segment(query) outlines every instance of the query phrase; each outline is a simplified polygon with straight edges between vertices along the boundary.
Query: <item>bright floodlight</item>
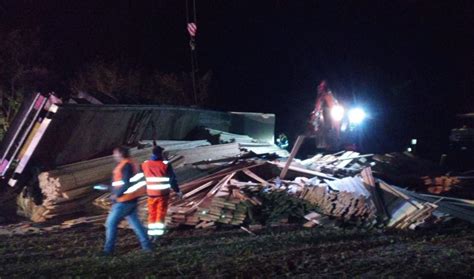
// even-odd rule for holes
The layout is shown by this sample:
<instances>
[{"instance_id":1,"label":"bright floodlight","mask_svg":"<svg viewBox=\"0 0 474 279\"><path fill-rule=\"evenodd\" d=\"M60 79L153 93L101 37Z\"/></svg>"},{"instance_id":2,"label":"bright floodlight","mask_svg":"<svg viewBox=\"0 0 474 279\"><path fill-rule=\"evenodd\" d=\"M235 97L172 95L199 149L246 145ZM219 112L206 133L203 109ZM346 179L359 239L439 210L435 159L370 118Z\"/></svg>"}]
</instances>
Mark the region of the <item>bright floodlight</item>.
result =
<instances>
[{"instance_id":1,"label":"bright floodlight","mask_svg":"<svg viewBox=\"0 0 474 279\"><path fill-rule=\"evenodd\" d=\"M359 124L363 122L366 116L366 114L364 110L360 108L354 108L349 111L348 115L350 123L355 124Z\"/></svg>"},{"instance_id":2,"label":"bright floodlight","mask_svg":"<svg viewBox=\"0 0 474 279\"><path fill-rule=\"evenodd\" d=\"M344 115L344 108L342 106L338 105L337 105L333 107L331 111L331 117L336 121L341 121L343 119Z\"/></svg>"}]
</instances>

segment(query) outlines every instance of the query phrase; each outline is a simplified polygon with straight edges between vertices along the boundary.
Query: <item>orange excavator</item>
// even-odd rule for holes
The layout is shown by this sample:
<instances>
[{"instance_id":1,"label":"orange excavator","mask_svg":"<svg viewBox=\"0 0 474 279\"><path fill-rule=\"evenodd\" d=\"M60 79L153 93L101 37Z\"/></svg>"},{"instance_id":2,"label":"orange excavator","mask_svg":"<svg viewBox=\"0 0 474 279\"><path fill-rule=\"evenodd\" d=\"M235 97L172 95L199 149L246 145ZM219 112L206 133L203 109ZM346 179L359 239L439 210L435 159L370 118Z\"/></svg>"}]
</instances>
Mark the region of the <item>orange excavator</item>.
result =
<instances>
[{"instance_id":1,"label":"orange excavator","mask_svg":"<svg viewBox=\"0 0 474 279\"><path fill-rule=\"evenodd\" d=\"M344 147L347 149L348 145L352 145L355 149L355 144L351 142L351 136L353 131L362 123L366 116L365 112L360 108L352 108L346 113L345 108L341 105L327 85L327 81L322 81L318 87L318 93L314 109L311 113L308 127L307 136L315 137L316 139L317 149L334 150Z\"/></svg>"}]
</instances>

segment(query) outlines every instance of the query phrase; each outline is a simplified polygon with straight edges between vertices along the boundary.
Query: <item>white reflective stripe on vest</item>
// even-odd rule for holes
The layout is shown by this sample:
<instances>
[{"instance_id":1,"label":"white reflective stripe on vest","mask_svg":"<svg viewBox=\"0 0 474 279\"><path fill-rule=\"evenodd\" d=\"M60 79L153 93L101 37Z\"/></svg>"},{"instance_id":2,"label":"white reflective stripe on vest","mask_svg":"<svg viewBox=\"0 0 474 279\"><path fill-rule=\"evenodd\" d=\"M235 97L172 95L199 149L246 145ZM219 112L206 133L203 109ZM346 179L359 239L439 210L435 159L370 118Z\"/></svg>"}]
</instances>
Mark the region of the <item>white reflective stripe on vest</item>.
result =
<instances>
[{"instance_id":1,"label":"white reflective stripe on vest","mask_svg":"<svg viewBox=\"0 0 474 279\"><path fill-rule=\"evenodd\" d=\"M135 175L129 180L132 183L137 182L144 177L144 175L143 173L139 173ZM116 187L121 186L123 186L125 184L123 180L118 180L120 181L116 181L112 182L112 186Z\"/></svg>"},{"instance_id":2,"label":"white reflective stripe on vest","mask_svg":"<svg viewBox=\"0 0 474 279\"><path fill-rule=\"evenodd\" d=\"M119 186L123 186L125 183L121 180L119 181L114 181L112 184L112 186L116 187Z\"/></svg>"},{"instance_id":3,"label":"white reflective stripe on vest","mask_svg":"<svg viewBox=\"0 0 474 279\"><path fill-rule=\"evenodd\" d=\"M148 229L164 229L165 227L166 226L162 223L151 223L149 224L148 225Z\"/></svg>"},{"instance_id":4,"label":"white reflective stripe on vest","mask_svg":"<svg viewBox=\"0 0 474 279\"><path fill-rule=\"evenodd\" d=\"M139 182L128 188L124 193L124 194L128 194L134 192L143 187L146 186L146 182L144 181L140 181L142 182Z\"/></svg>"},{"instance_id":5,"label":"white reflective stripe on vest","mask_svg":"<svg viewBox=\"0 0 474 279\"><path fill-rule=\"evenodd\" d=\"M144 174L142 173L138 173L135 175L131 178L130 177L130 182L136 182L143 178L144 176Z\"/></svg>"},{"instance_id":6,"label":"white reflective stripe on vest","mask_svg":"<svg viewBox=\"0 0 474 279\"><path fill-rule=\"evenodd\" d=\"M152 190L161 190L168 189L172 186L169 184L160 184L156 185L147 185L147 189Z\"/></svg>"},{"instance_id":7,"label":"white reflective stripe on vest","mask_svg":"<svg viewBox=\"0 0 474 279\"><path fill-rule=\"evenodd\" d=\"M148 235L153 236L160 236L164 234L164 230L160 229L156 229L152 230L148 230Z\"/></svg>"},{"instance_id":8,"label":"white reflective stripe on vest","mask_svg":"<svg viewBox=\"0 0 474 279\"><path fill-rule=\"evenodd\" d=\"M148 182L168 182L171 180L167 177L147 177L146 180Z\"/></svg>"}]
</instances>

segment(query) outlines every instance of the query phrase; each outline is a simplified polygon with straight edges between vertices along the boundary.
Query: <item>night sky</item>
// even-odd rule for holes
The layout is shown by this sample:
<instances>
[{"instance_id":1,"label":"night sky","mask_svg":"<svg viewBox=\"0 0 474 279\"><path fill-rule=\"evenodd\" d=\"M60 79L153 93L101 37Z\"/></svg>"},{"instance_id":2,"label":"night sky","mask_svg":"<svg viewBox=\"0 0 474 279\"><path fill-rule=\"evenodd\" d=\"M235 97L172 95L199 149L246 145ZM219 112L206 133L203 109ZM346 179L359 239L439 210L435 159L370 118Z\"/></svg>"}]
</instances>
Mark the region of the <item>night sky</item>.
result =
<instances>
[{"instance_id":1,"label":"night sky","mask_svg":"<svg viewBox=\"0 0 474 279\"><path fill-rule=\"evenodd\" d=\"M446 147L449 129L456 125L454 114L474 111L473 90L474 70L473 1L275 1L197 0L198 33L197 44L201 73L211 69L214 74L214 88L211 109L268 112L277 113L277 131L287 132L291 139L305 127L305 121L313 107L318 81L326 79L338 98L346 102L355 102L366 108L372 117L365 125L366 150L371 151L390 151L400 149L413 137L420 139L420 143L430 147L425 151L439 151ZM43 40L51 49L55 56L52 67L66 80L85 63L99 58L109 61L119 61L132 67L177 72L190 71L189 50L184 0L156 1L95 1L85 0L77 1L18 0L0 2L0 32L21 28L40 28Z\"/></svg>"}]
</instances>

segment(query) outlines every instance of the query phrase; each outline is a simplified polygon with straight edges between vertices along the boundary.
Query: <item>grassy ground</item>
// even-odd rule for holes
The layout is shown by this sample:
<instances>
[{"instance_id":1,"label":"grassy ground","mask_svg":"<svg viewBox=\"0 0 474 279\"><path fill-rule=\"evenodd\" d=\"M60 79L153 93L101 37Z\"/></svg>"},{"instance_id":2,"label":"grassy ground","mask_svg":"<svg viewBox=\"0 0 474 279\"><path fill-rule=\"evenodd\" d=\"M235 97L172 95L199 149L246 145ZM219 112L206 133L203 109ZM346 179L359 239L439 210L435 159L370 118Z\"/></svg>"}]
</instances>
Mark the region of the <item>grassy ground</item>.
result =
<instances>
[{"instance_id":1,"label":"grassy ground","mask_svg":"<svg viewBox=\"0 0 474 279\"><path fill-rule=\"evenodd\" d=\"M83 227L45 235L4 237L0 239L0 278L25 277L65 277L78 276L82 278L99 277L187 277L281 277L285 276L312 277L398 277L472 277L474 273L474 230L466 226L414 232L365 232L358 229L349 230L317 228L305 229L298 226L263 230L254 236L237 229L212 231L192 230L183 230L170 232L153 254L140 253L136 238L131 231L122 230L119 235L116 257L97 257L103 244L103 228L93 227Z\"/></svg>"}]
</instances>

